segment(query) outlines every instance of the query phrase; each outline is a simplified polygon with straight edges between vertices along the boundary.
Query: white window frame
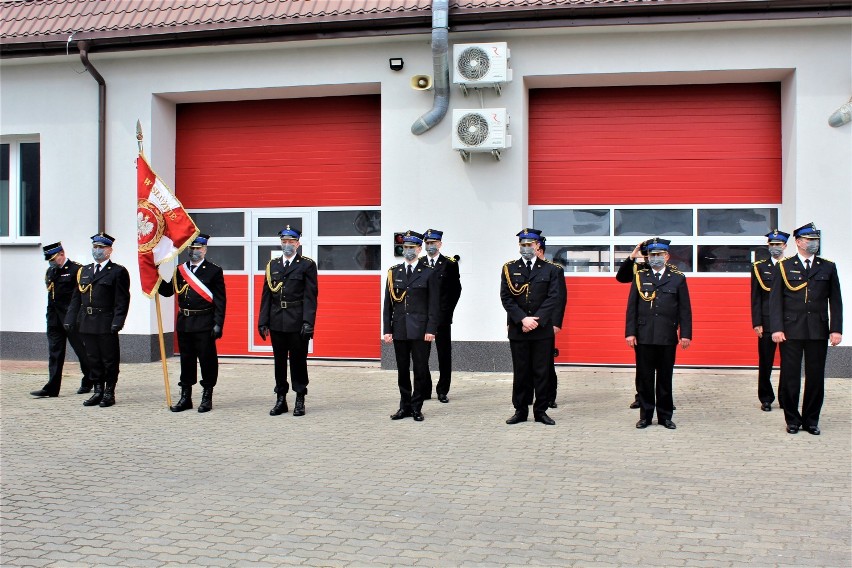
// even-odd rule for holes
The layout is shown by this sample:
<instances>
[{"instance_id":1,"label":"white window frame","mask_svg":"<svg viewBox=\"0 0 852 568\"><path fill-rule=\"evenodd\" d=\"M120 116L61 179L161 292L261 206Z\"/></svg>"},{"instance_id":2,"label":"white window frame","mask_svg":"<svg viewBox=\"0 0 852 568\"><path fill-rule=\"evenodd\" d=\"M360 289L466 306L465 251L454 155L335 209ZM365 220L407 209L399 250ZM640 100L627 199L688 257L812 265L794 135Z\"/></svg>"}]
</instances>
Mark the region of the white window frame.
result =
<instances>
[{"instance_id":1,"label":"white window frame","mask_svg":"<svg viewBox=\"0 0 852 568\"><path fill-rule=\"evenodd\" d=\"M39 222L39 235L25 236L20 235L21 225L20 221L21 213L20 147L21 143L40 143L39 136L0 136L0 144L6 144L10 145L9 160L9 198L8 211L9 217L8 222L9 236L0 236L0 245L36 245L41 244L41 218ZM42 197L40 188L39 202L41 209Z\"/></svg>"},{"instance_id":2,"label":"white window frame","mask_svg":"<svg viewBox=\"0 0 852 568\"><path fill-rule=\"evenodd\" d=\"M618 269L619 262L615 260L615 245L632 246L655 235L614 236L615 220L614 211L620 209L640 209L651 210L668 209L672 210L681 209L692 210L693 235L674 236L657 235L671 241L672 246L687 245L692 247L692 267L697 268L697 253L699 245L723 244L757 246L766 244L766 236L698 236L698 211L708 209L776 209L779 220L781 216L781 204L726 203L726 204L585 204L531 205L528 209L528 219L533 227L534 211L569 209L573 210L604 209L610 212L609 225L609 235L581 237L543 235L547 238L546 247L597 245L609 245L611 266L611 272L566 272L566 276L572 276L613 278ZM750 272L701 272L694 270L685 273L696 277L713 278L750 277Z\"/></svg>"}]
</instances>

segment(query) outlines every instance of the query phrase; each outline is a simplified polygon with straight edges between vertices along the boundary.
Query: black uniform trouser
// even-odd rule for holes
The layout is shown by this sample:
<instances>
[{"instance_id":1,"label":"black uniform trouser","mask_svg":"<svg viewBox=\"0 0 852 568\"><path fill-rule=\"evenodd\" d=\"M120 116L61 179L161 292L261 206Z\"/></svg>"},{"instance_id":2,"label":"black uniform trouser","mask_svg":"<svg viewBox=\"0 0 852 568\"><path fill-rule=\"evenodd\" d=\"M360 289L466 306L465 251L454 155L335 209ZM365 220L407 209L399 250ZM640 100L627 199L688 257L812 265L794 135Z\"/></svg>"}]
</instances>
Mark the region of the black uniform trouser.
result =
<instances>
[{"instance_id":1,"label":"black uniform trouser","mask_svg":"<svg viewBox=\"0 0 852 568\"><path fill-rule=\"evenodd\" d=\"M534 340L510 340L510 344L513 366L513 381L512 402L515 409L520 412L526 413L535 393L535 400L533 404L534 415L545 413L549 406L551 391L549 376L550 369L553 364L553 338L548 338Z\"/></svg>"},{"instance_id":2,"label":"black uniform trouser","mask_svg":"<svg viewBox=\"0 0 852 568\"><path fill-rule=\"evenodd\" d=\"M120 354L119 333L92 334L80 333L85 346L90 372L90 378L93 384L98 385L110 384L115 385L119 376Z\"/></svg>"},{"instance_id":3,"label":"black uniform trouser","mask_svg":"<svg viewBox=\"0 0 852 568\"><path fill-rule=\"evenodd\" d=\"M637 344L635 347L639 388L639 400L641 417L651 422L656 409L658 421L662 421L673 418L673 405L672 382L677 345L657 345Z\"/></svg>"},{"instance_id":4,"label":"black uniform trouser","mask_svg":"<svg viewBox=\"0 0 852 568\"><path fill-rule=\"evenodd\" d=\"M411 340L398 340L394 339L393 342L398 372L398 385L400 393L400 410L421 411L423 402L424 394L431 383L431 379L428 364L431 343L421 339ZM411 365L413 365L414 380L411 382Z\"/></svg>"},{"instance_id":5,"label":"black uniform trouser","mask_svg":"<svg viewBox=\"0 0 852 568\"><path fill-rule=\"evenodd\" d=\"M448 394L451 384L452 362L452 351L451 324L446 324L437 326L437 332L435 336L435 342L438 361L439 375L439 379L435 389L437 394L444 395ZM430 388L428 392L431 392L431 383Z\"/></svg>"},{"instance_id":6,"label":"black uniform trouser","mask_svg":"<svg viewBox=\"0 0 852 568\"><path fill-rule=\"evenodd\" d=\"M770 403L774 402L776 397L772 387L771 378L777 344L772 341L771 333L768 332L770 326L764 326L764 332L762 337L758 338L758 354L759 358L758 375L758 397L761 403ZM779 398L780 396L780 381L779 383Z\"/></svg>"},{"instance_id":7,"label":"black uniform trouser","mask_svg":"<svg viewBox=\"0 0 852 568\"><path fill-rule=\"evenodd\" d=\"M819 416L824 399L824 374L828 345L827 339L811 340L788 339L780 344L781 364L779 392L779 399L784 411L786 423L790 425L800 425L804 427L818 426ZM801 415L799 411L799 397L801 386L801 372L803 355L804 356L805 384Z\"/></svg>"},{"instance_id":8,"label":"black uniform trouser","mask_svg":"<svg viewBox=\"0 0 852 568\"><path fill-rule=\"evenodd\" d=\"M557 394L557 384L558 380L555 368L555 358L551 356L550 367L548 373L549 402L555 402ZM533 400L533 390L529 390L527 394L526 403L528 405L532 404ZM555 338L554 336L552 351L555 351Z\"/></svg>"},{"instance_id":9,"label":"black uniform trouser","mask_svg":"<svg viewBox=\"0 0 852 568\"><path fill-rule=\"evenodd\" d=\"M201 370L201 386L205 389L216 387L218 376L218 358L215 339L211 335L211 331L191 332L184 332L178 331L178 344L180 352L180 359L181 369L179 387L191 387L197 383L197 372L196 359Z\"/></svg>"},{"instance_id":10,"label":"black uniform trouser","mask_svg":"<svg viewBox=\"0 0 852 568\"><path fill-rule=\"evenodd\" d=\"M83 376L80 386L91 387L90 374L87 355L83 341L79 334L74 330L66 332L62 326L48 326L47 333L49 357L48 380L43 389L50 394L59 395L66 352L66 341L69 343L77 356Z\"/></svg>"},{"instance_id":11,"label":"black uniform trouser","mask_svg":"<svg viewBox=\"0 0 852 568\"><path fill-rule=\"evenodd\" d=\"M287 365L289 358L292 388L298 394L306 395L309 381L307 367L307 356L309 341L303 339L299 332L279 332L270 330L274 359L275 387L274 391L278 394L285 394L289 391Z\"/></svg>"}]
</instances>

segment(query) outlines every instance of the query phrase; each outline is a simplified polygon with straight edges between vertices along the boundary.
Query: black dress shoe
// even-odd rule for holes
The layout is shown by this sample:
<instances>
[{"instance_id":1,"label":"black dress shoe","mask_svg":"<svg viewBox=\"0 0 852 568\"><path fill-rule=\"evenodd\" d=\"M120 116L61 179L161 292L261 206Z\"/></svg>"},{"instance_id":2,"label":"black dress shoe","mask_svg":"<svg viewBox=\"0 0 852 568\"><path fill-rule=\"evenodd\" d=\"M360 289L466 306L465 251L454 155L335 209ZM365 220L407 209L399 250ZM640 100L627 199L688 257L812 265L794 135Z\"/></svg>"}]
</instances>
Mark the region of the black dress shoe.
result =
<instances>
[{"instance_id":1,"label":"black dress shoe","mask_svg":"<svg viewBox=\"0 0 852 568\"><path fill-rule=\"evenodd\" d=\"M556 401L551 401L548 406L549 408L554 409L558 407L558 403L557 405Z\"/></svg>"},{"instance_id":2,"label":"black dress shoe","mask_svg":"<svg viewBox=\"0 0 852 568\"><path fill-rule=\"evenodd\" d=\"M35 391L30 392L31 395L35 397L58 397L58 393L56 394L51 393L44 389L40 389Z\"/></svg>"},{"instance_id":3,"label":"black dress shoe","mask_svg":"<svg viewBox=\"0 0 852 568\"><path fill-rule=\"evenodd\" d=\"M412 414L410 410L399 409L396 413L393 414L389 417L393 420L397 420L405 418L412 416Z\"/></svg>"},{"instance_id":4,"label":"black dress shoe","mask_svg":"<svg viewBox=\"0 0 852 568\"><path fill-rule=\"evenodd\" d=\"M546 414L547 413L543 412L535 416L535 421L542 423L546 425L556 425L555 421Z\"/></svg>"},{"instance_id":5,"label":"black dress shoe","mask_svg":"<svg viewBox=\"0 0 852 568\"><path fill-rule=\"evenodd\" d=\"M799 430L800 426L796 425L787 425L786 430L788 434L797 434Z\"/></svg>"},{"instance_id":6,"label":"black dress shoe","mask_svg":"<svg viewBox=\"0 0 852 568\"><path fill-rule=\"evenodd\" d=\"M440 403L447 403L450 401L449 400L446 394L438 394L437 397Z\"/></svg>"},{"instance_id":7,"label":"black dress shoe","mask_svg":"<svg viewBox=\"0 0 852 568\"><path fill-rule=\"evenodd\" d=\"M424 421L424 415L419 411L412 411L411 415L412 415L414 421L416 421L420 422Z\"/></svg>"},{"instance_id":8,"label":"black dress shoe","mask_svg":"<svg viewBox=\"0 0 852 568\"><path fill-rule=\"evenodd\" d=\"M761 405L761 410L767 412L771 411L772 407L770 402L762 402Z\"/></svg>"},{"instance_id":9,"label":"black dress shoe","mask_svg":"<svg viewBox=\"0 0 852 568\"><path fill-rule=\"evenodd\" d=\"M636 423L636 428L639 429L643 429L648 427L651 423L651 420L641 419Z\"/></svg>"},{"instance_id":10,"label":"black dress shoe","mask_svg":"<svg viewBox=\"0 0 852 568\"><path fill-rule=\"evenodd\" d=\"M293 412L293 416L305 416L305 394L297 394L294 408Z\"/></svg>"},{"instance_id":11,"label":"black dress shoe","mask_svg":"<svg viewBox=\"0 0 852 568\"><path fill-rule=\"evenodd\" d=\"M634 400L630 405L629 408L632 409L636 409L640 408L640 406L639 402Z\"/></svg>"},{"instance_id":12,"label":"black dress shoe","mask_svg":"<svg viewBox=\"0 0 852 568\"><path fill-rule=\"evenodd\" d=\"M278 394L277 397L276 403L273 407L268 413L272 416L276 416L288 412L288 407L285 394Z\"/></svg>"},{"instance_id":13,"label":"black dress shoe","mask_svg":"<svg viewBox=\"0 0 852 568\"><path fill-rule=\"evenodd\" d=\"M820 429L816 426L808 426L804 428L811 434L814 435L819 435L821 434Z\"/></svg>"},{"instance_id":14,"label":"black dress shoe","mask_svg":"<svg viewBox=\"0 0 852 568\"><path fill-rule=\"evenodd\" d=\"M522 422L526 422L528 419L528 413L520 411L516 411L510 418L506 420L506 424L516 424Z\"/></svg>"},{"instance_id":15,"label":"black dress shoe","mask_svg":"<svg viewBox=\"0 0 852 568\"><path fill-rule=\"evenodd\" d=\"M86 394L90 392L91 392L93 387L90 385L88 386L80 386L78 390L77 389L76 394Z\"/></svg>"},{"instance_id":16,"label":"black dress shoe","mask_svg":"<svg viewBox=\"0 0 852 568\"><path fill-rule=\"evenodd\" d=\"M676 429L676 426L674 422L669 419L665 419L667 420L659 421L658 419L658 423L668 429Z\"/></svg>"}]
</instances>

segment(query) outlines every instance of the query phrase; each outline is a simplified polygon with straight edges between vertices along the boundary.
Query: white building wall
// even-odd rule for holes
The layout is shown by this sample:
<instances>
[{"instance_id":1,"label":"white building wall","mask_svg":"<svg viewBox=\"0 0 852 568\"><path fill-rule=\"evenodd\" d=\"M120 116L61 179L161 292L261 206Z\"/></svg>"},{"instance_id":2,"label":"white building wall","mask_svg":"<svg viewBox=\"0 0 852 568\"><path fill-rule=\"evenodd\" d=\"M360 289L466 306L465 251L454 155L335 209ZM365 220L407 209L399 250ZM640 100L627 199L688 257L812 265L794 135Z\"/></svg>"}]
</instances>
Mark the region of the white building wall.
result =
<instances>
[{"instance_id":1,"label":"white building wall","mask_svg":"<svg viewBox=\"0 0 852 568\"><path fill-rule=\"evenodd\" d=\"M369 93L381 93L382 143L383 266L395 264L388 235L395 230L434 227L445 231L444 252L460 255L464 291L452 330L456 341L503 341L506 319L498 298L500 266L517 255L515 233L527 223L527 92L535 87L782 81L783 204L780 228L789 231L813 219L824 232L824 256L839 260L843 288L852 295L852 270L843 259L844 244L852 239L852 124L836 129L827 126L827 117L849 98L852 87L852 28L848 19L787 22L578 28L449 35L452 43L509 41L514 79L499 97L493 92L483 94L485 106L505 106L510 111L513 145L498 163L487 155L476 155L466 165L450 147L451 110L481 106L477 94L465 98L453 87L448 115L436 128L417 138L409 132L412 122L432 106L432 93L412 91L408 81L413 74L432 74L429 36L288 43L106 54L91 53L91 61L107 81L108 99L106 231L117 238L113 259L130 268L133 298L125 332L144 335L157 332L152 302L140 293L135 257L135 123L140 118L146 136L145 150L158 174L174 186L174 103ZM86 262L90 259L88 237L96 231L97 85L74 56L43 59L5 60L0 65L0 134L40 134L42 146L42 244L62 240L72 258ZM44 292L40 284L45 265L39 247L0 246L0 331L42 332ZM400 73L388 70L388 57L403 57L406 66ZM844 310L847 321L852 313L851 299Z\"/></svg>"}]
</instances>

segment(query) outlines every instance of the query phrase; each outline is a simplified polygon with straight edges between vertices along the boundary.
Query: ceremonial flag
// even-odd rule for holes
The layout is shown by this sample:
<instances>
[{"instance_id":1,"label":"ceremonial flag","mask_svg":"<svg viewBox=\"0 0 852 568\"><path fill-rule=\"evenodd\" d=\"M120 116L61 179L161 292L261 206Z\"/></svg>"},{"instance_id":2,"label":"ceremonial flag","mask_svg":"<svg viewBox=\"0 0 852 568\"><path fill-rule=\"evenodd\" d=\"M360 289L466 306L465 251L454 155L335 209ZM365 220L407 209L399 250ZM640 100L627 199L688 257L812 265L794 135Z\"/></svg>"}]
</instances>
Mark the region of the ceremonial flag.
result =
<instances>
[{"instance_id":1,"label":"ceremonial flag","mask_svg":"<svg viewBox=\"0 0 852 568\"><path fill-rule=\"evenodd\" d=\"M137 219L138 257L141 284L143 293L150 298L154 297L162 280L157 268L161 264L176 258L183 249L189 245L200 232L179 201L151 168L144 156L140 153L137 159Z\"/></svg>"}]
</instances>

